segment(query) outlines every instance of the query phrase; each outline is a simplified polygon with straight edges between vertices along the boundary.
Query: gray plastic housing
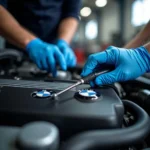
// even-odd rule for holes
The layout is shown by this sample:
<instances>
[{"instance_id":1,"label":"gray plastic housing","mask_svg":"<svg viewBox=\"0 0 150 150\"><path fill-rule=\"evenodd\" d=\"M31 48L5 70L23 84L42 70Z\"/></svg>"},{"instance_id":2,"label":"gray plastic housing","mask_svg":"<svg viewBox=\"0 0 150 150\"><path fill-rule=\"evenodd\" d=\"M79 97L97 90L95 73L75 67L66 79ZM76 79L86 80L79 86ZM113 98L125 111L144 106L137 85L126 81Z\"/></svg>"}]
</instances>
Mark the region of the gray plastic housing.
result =
<instances>
[{"instance_id":1,"label":"gray plastic housing","mask_svg":"<svg viewBox=\"0 0 150 150\"><path fill-rule=\"evenodd\" d=\"M79 101L74 97L76 92L80 89L89 88L89 85L82 85L78 87L64 93L59 97L59 101L54 101L49 98L34 98L30 95L34 92L38 90L43 89L51 90L56 92L61 90L65 88L74 83L75 82L58 82L60 81L52 82L47 82L25 81L3 80L1 78L0 83L1 88L0 89L0 124L6 125L10 125L21 126L29 122L34 121L47 121L52 123L58 127L61 135L61 137L67 137L80 132L88 130L99 129L107 129L120 128L122 124L124 111L124 107L122 102L115 92L113 88L107 87L93 89L97 91L102 94L97 101L89 103Z\"/></svg>"}]
</instances>

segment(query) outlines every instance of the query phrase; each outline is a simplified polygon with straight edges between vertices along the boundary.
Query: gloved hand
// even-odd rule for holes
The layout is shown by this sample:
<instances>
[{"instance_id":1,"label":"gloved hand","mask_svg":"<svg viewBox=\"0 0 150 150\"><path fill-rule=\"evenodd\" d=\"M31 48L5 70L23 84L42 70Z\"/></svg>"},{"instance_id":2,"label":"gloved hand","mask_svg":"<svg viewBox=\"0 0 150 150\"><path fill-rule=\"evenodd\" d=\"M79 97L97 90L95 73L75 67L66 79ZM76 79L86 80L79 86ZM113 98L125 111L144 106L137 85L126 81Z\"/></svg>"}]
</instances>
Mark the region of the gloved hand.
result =
<instances>
[{"instance_id":1,"label":"gloved hand","mask_svg":"<svg viewBox=\"0 0 150 150\"><path fill-rule=\"evenodd\" d=\"M103 74L97 77L94 82L91 82L91 86L94 86L94 84L99 85L111 84L118 81L125 81L137 78L138 77L146 72L150 72L150 52L149 54L145 47L141 47L134 49L129 49L119 48L112 46L111 46L107 48L106 51L90 55L82 71L81 76L86 76L91 73L98 69L99 70L105 66L106 65L112 65L116 68L114 70L108 73Z\"/></svg>"},{"instance_id":2,"label":"gloved hand","mask_svg":"<svg viewBox=\"0 0 150 150\"><path fill-rule=\"evenodd\" d=\"M59 50L58 47L52 44L50 44L46 43L41 40L37 38L37 39L30 41L26 47L27 53L28 51L29 56L36 64L40 69L47 70L47 71L52 73L54 77L55 76L56 76L57 71L56 68L56 63L58 63L60 65L61 69L66 70L67 68L67 67L64 56L62 54Z\"/></svg>"},{"instance_id":3,"label":"gloved hand","mask_svg":"<svg viewBox=\"0 0 150 150\"><path fill-rule=\"evenodd\" d=\"M75 67L76 63L76 57L73 51L65 41L61 39L59 39L56 44L62 53L65 58L66 62L68 67Z\"/></svg>"}]
</instances>

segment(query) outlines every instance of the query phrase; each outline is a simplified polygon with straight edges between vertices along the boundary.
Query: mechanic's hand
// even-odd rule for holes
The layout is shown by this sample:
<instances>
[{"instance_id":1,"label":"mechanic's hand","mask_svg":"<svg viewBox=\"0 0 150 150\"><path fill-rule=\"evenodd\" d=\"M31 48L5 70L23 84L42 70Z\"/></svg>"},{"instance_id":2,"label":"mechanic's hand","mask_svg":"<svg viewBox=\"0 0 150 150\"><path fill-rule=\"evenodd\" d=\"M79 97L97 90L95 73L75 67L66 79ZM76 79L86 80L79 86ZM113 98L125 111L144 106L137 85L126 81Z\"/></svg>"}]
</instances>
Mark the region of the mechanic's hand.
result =
<instances>
[{"instance_id":1,"label":"mechanic's hand","mask_svg":"<svg viewBox=\"0 0 150 150\"><path fill-rule=\"evenodd\" d=\"M106 51L90 55L85 65L81 74L81 76L86 76L91 73L98 69L99 70L105 66L106 65L113 65L115 68L116 69L108 73L101 75L96 78L94 82L91 82L91 86L94 86L94 84L99 85L111 84L118 81L125 81L137 78L138 77L146 72L150 72L150 55L146 49L145 47L141 47L134 49L129 49L119 48L112 46L111 46L107 48Z\"/></svg>"},{"instance_id":2,"label":"mechanic's hand","mask_svg":"<svg viewBox=\"0 0 150 150\"><path fill-rule=\"evenodd\" d=\"M56 76L57 71L56 68L56 63L58 63L60 65L61 69L66 70L67 68L67 67L64 56L62 54L59 50L58 47L52 44L50 44L46 43L39 39L35 39L30 42L29 43L26 47L27 53L28 51L29 56L36 64L40 69L47 70L47 71L52 73L54 77L55 76Z\"/></svg>"},{"instance_id":3,"label":"mechanic's hand","mask_svg":"<svg viewBox=\"0 0 150 150\"><path fill-rule=\"evenodd\" d=\"M68 67L75 67L76 65L76 57L73 51L65 41L61 39L59 39L56 44L57 45L64 56Z\"/></svg>"}]
</instances>

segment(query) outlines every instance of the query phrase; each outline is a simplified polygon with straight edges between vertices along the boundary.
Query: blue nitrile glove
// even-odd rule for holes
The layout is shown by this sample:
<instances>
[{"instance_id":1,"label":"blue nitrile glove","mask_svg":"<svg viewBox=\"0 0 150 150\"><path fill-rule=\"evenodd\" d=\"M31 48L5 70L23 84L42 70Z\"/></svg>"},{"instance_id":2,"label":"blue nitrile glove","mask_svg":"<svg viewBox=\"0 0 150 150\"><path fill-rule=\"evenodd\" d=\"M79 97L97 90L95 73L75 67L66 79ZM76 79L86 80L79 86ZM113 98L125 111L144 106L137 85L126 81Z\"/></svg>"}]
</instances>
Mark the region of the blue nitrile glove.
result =
<instances>
[{"instance_id":1,"label":"blue nitrile glove","mask_svg":"<svg viewBox=\"0 0 150 150\"><path fill-rule=\"evenodd\" d=\"M56 46L57 45L64 56L68 67L75 67L76 65L76 57L73 51L69 46L66 41L65 41L61 39L57 40Z\"/></svg>"},{"instance_id":2,"label":"blue nitrile glove","mask_svg":"<svg viewBox=\"0 0 150 150\"><path fill-rule=\"evenodd\" d=\"M47 71L52 73L54 77L55 76L56 76L57 71L56 68L56 63L58 63L60 65L61 69L66 70L67 66L63 55L62 54L59 50L58 47L52 44L50 44L46 43L41 40L37 38L38 39L35 39L29 42L27 46L26 47L27 53L28 51L29 56L36 64L40 69L47 70Z\"/></svg>"},{"instance_id":3,"label":"blue nitrile glove","mask_svg":"<svg viewBox=\"0 0 150 150\"><path fill-rule=\"evenodd\" d=\"M145 47L142 47L144 46L134 49L129 49L119 48L112 46L111 46L107 48L106 51L90 55L85 65L81 74L81 76L86 76L96 70L100 70L105 65L112 65L116 68L114 70L108 73L106 73L97 77L94 82L91 82L91 86L94 86L94 84L99 85L111 84L118 81L125 81L134 79L142 75L147 72L150 72L150 52L149 54Z\"/></svg>"}]
</instances>

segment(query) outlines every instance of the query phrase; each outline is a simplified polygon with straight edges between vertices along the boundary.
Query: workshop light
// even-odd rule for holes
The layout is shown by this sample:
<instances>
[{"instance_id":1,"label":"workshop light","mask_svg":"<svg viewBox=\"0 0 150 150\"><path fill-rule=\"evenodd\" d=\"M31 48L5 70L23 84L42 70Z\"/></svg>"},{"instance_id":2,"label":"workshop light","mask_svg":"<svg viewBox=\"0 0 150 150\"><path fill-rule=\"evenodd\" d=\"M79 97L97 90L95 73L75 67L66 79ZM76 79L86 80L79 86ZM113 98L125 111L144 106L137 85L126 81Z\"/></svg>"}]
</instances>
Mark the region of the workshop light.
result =
<instances>
[{"instance_id":1,"label":"workshop light","mask_svg":"<svg viewBox=\"0 0 150 150\"><path fill-rule=\"evenodd\" d=\"M143 1L139 0L135 0L137 1L134 1L132 5L132 9L131 22L133 26L140 26L146 24L150 19L150 14L149 16L150 12L149 5L150 7L150 0L141 0Z\"/></svg>"},{"instance_id":2,"label":"workshop light","mask_svg":"<svg viewBox=\"0 0 150 150\"><path fill-rule=\"evenodd\" d=\"M106 6L107 2L107 0L96 0L95 3L96 6L98 7L102 7Z\"/></svg>"},{"instance_id":3,"label":"workshop light","mask_svg":"<svg viewBox=\"0 0 150 150\"><path fill-rule=\"evenodd\" d=\"M88 40L92 40L96 38L98 34L98 26L96 21L94 20L89 21L86 25L85 30L85 35Z\"/></svg>"},{"instance_id":4,"label":"workshop light","mask_svg":"<svg viewBox=\"0 0 150 150\"><path fill-rule=\"evenodd\" d=\"M87 7L83 7L85 8L82 8L80 12L81 16L86 17L88 17L91 13L92 12L91 8Z\"/></svg>"}]
</instances>

